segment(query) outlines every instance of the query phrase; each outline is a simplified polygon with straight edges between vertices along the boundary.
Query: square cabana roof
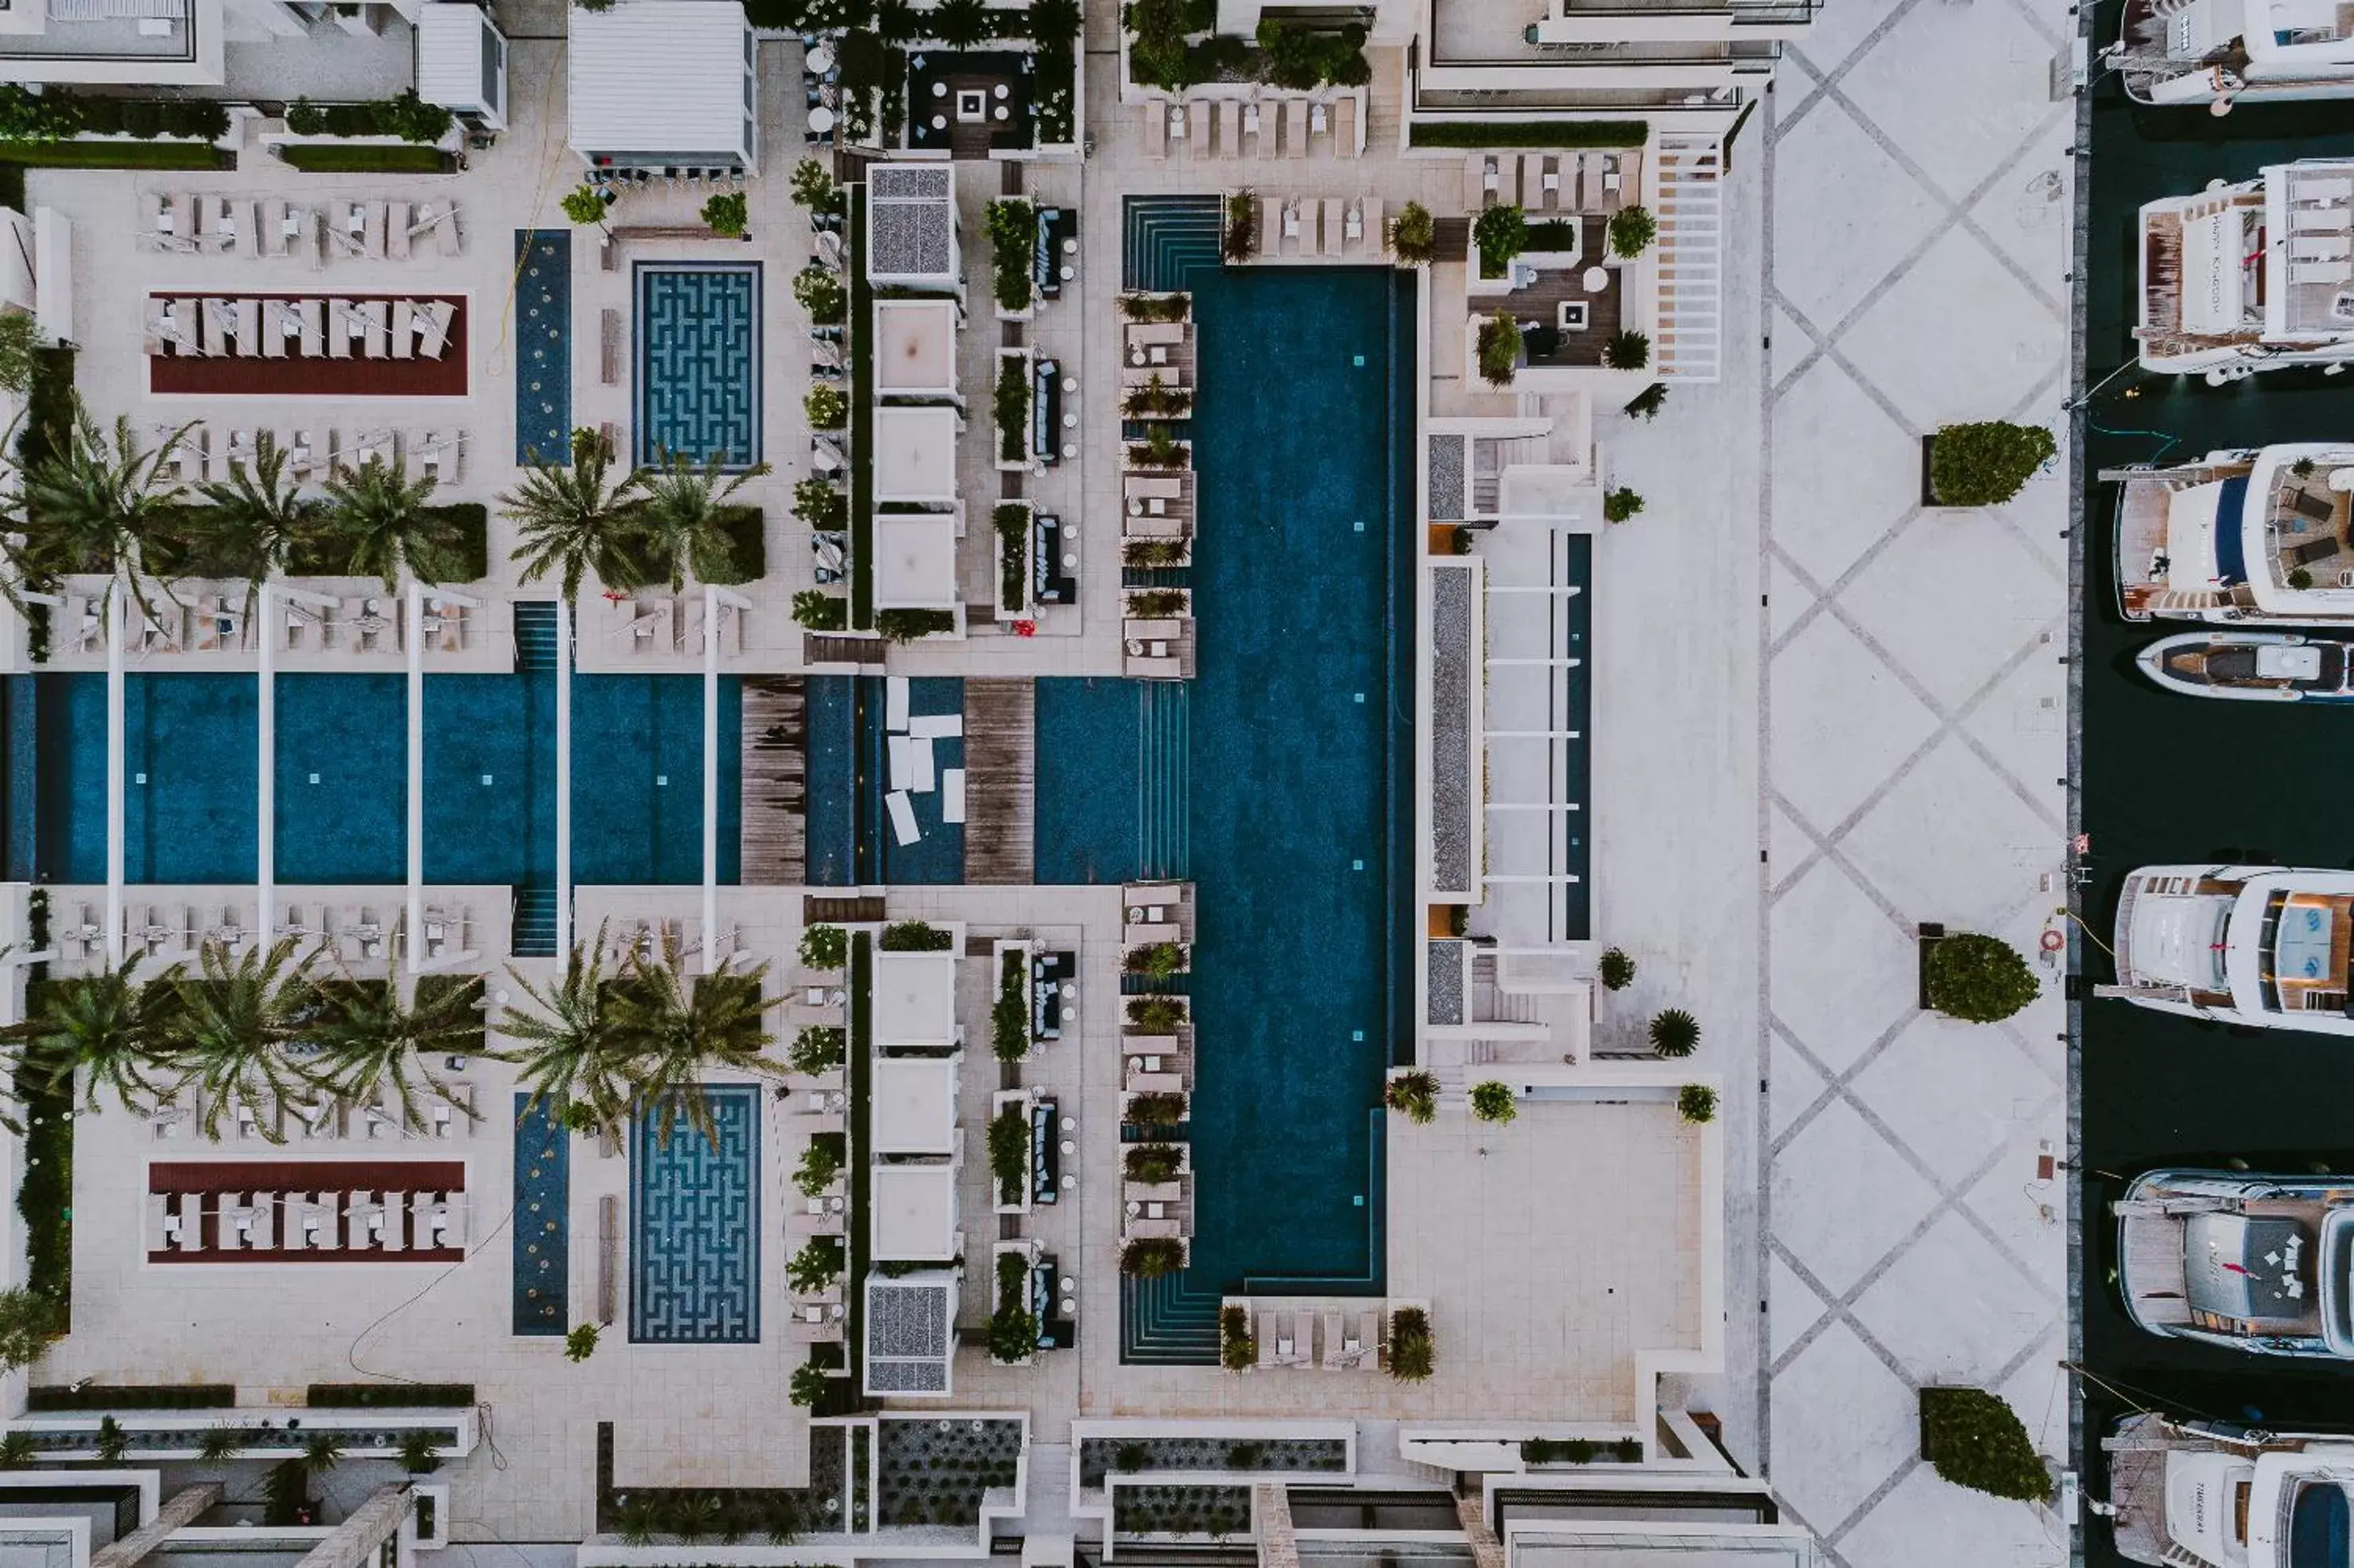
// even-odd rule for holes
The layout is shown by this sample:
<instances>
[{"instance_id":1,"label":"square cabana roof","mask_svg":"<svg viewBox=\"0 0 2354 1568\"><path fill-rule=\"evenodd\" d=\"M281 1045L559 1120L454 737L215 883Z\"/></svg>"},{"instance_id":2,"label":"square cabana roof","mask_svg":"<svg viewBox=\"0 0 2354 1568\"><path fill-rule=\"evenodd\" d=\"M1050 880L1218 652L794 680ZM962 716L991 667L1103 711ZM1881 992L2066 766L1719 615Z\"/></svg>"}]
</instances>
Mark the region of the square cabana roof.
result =
<instances>
[{"instance_id":1,"label":"square cabana roof","mask_svg":"<svg viewBox=\"0 0 2354 1568\"><path fill-rule=\"evenodd\" d=\"M957 446L961 419L956 408L944 406L910 407L886 406L874 409L874 461L875 494L879 501L938 503L952 503L958 494Z\"/></svg>"},{"instance_id":2,"label":"square cabana roof","mask_svg":"<svg viewBox=\"0 0 2354 1568\"><path fill-rule=\"evenodd\" d=\"M950 1047L956 1039L955 956L951 950L917 952L879 950L875 955L872 997L873 1038L877 1047Z\"/></svg>"},{"instance_id":3,"label":"square cabana roof","mask_svg":"<svg viewBox=\"0 0 2354 1568\"><path fill-rule=\"evenodd\" d=\"M621 0L604 10L570 7L567 40L567 99L570 145L594 164L757 164L753 34L740 5L730 0Z\"/></svg>"},{"instance_id":4,"label":"square cabana roof","mask_svg":"<svg viewBox=\"0 0 2354 1568\"><path fill-rule=\"evenodd\" d=\"M953 396L957 389L956 348L960 308L953 299L888 299L876 302L874 308L876 387L883 396Z\"/></svg>"},{"instance_id":5,"label":"square cabana roof","mask_svg":"<svg viewBox=\"0 0 2354 1568\"><path fill-rule=\"evenodd\" d=\"M871 1143L875 1154L948 1157L957 1152L958 1062L952 1057L885 1057L874 1062L871 1097Z\"/></svg>"}]
</instances>

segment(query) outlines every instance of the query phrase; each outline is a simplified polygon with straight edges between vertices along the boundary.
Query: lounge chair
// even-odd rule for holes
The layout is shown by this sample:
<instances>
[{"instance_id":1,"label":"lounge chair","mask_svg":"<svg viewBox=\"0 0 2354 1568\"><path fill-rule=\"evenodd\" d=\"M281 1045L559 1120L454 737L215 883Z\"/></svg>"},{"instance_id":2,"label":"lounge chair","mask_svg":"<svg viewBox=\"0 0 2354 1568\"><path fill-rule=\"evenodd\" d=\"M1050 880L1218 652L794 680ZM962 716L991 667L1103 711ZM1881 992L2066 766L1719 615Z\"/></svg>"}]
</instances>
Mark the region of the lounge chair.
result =
<instances>
[{"instance_id":1,"label":"lounge chair","mask_svg":"<svg viewBox=\"0 0 2354 1568\"><path fill-rule=\"evenodd\" d=\"M1208 101L1196 99L1188 105L1188 121L1187 132L1190 154L1198 158L1205 158L1211 155L1211 144L1213 106Z\"/></svg>"},{"instance_id":2,"label":"lounge chair","mask_svg":"<svg viewBox=\"0 0 2354 1568\"><path fill-rule=\"evenodd\" d=\"M462 234L458 209L454 205L445 206L436 219L433 228L440 253L443 258L454 258L462 254Z\"/></svg>"},{"instance_id":3,"label":"lounge chair","mask_svg":"<svg viewBox=\"0 0 2354 1568\"><path fill-rule=\"evenodd\" d=\"M423 357L438 360L443 354L456 310L452 302L442 299L422 302L419 325L419 338L418 351Z\"/></svg>"},{"instance_id":4,"label":"lounge chair","mask_svg":"<svg viewBox=\"0 0 2354 1568\"><path fill-rule=\"evenodd\" d=\"M1353 95L1338 100L1333 106L1333 131L1336 153L1341 158L1354 159L1360 156L1361 150L1357 129L1357 101Z\"/></svg>"},{"instance_id":5,"label":"lounge chair","mask_svg":"<svg viewBox=\"0 0 2354 1568\"><path fill-rule=\"evenodd\" d=\"M1278 1315L1271 1312L1261 1312L1257 1318L1258 1330L1256 1342L1257 1364L1263 1368L1272 1368L1282 1364L1277 1358L1277 1347L1278 1337Z\"/></svg>"},{"instance_id":6,"label":"lounge chair","mask_svg":"<svg viewBox=\"0 0 2354 1568\"><path fill-rule=\"evenodd\" d=\"M353 331L351 301L333 299L327 302L329 329L326 339L328 357L339 359L350 357Z\"/></svg>"},{"instance_id":7,"label":"lounge chair","mask_svg":"<svg viewBox=\"0 0 2354 1568\"><path fill-rule=\"evenodd\" d=\"M1387 255L1390 249L1390 238L1385 224L1383 205L1379 198L1368 196L1363 202L1363 226L1372 249L1377 254Z\"/></svg>"},{"instance_id":8,"label":"lounge chair","mask_svg":"<svg viewBox=\"0 0 2354 1568\"><path fill-rule=\"evenodd\" d=\"M1259 104L1255 101L1243 105L1242 115L1244 130L1249 139L1251 157L1262 158L1267 155L1267 132Z\"/></svg>"},{"instance_id":9,"label":"lounge chair","mask_svg":"<svg viewBox=\"0 0 2354 1568\"><path fill-rule=\"evenodd\" d=\"M394 202L389 205L387 228L387 249L389 260L407 260L410 254L411 228L409 219L410 207L407 202Z\"/></svg>"},{"instance_id":10,"label":"lounge chair","mask_svg":"<svg viewBox=\"0 0 2354 1568\"><path fill-rule=\"evenodd\" d=\"M412 356L415 336L417 307L413 301L403 299L391 302L389 335L391 356L396 359L407 359Z\"/></svg>"},{"instance_id":11,"label":"lounge chair","mask_svg":"<svg viewBox=\"0 0 2354 1568\"><path fill-rule=\"evenodd\" d=\"M1283 102L1285 156L1303 159L1306 155L1309 126L1308 107L1305 100L1290 99Z\"/></svg>"},{"instance_id":12,"label":"lounge chair","mask_svg":"<svg viewBox=\"0 0 2354 1568\"><path fill-rule=\"evenodd\" d=\"M910 795L905 789L895 789L885 794L885 801L896 842L902 847L917 842L921 834L912 807Z\"/></svg>"},{"instance_id":13,"label":"lounge chair","mask_svg":"<svg viewBox=\"0 0 2354 1568\"><path fill-rule=\"evenodd\" d=\"M161 251L190 252L196 249L189 223L177 206L188 200L184 194L160 194L154 198L154 207L148 238L150 249Z\"/></svg>"},{"instance_id":14,"label":"lounge chair","mask_svg":"<svg viewBox=\"0 0 2354 1568\"><path fill-rule=\"evenodd\" d=\"M471 1131L473 1119L473 1090L470 1083L451 1082L446 1086L446 1094L435 1097L426 1107L426 1130L434 1139L445 1140L463 1137Z\"/></svg>"},{"instance_id":15,"label":"lounge chair","mask_svg":"<svg viewBox=\"0 0 2354 1568\"><path fill-rule=\"evenodd\" d=\"M1241 151L1241 105L1239 101L1229 99L1221 101L1217 107L1219 152L1222 156L1228 159L1239 158Z\"/></svg>"},{"instance_id":16,"label":"lounge chair","mask_svg":"<svg viewBox=\"0 0 2354 1568\"><path fill-rule=\"evenodd\" d=\"M257 1250L270 1250L275 1245L276 1219L279 1203L279 1193L258 1192L252 1194L249 1206L249 1223L242 1238L244 1246Z\"/></svg>"},{"instance_id":17,"label":"lounge chair","mask_svg":"<svg viewBox=\"0 0 2354 1568\"><path fill-rule=\"evenodd\" d=\"M1343 200L1336 196L1324 198L1322 202L1322 255L1328 258L1338 258L1342 255Z\"/></svg>"},{"instance_id":18,"label":"lounge chair","mask_svg":"<svg viewBox=\"0 0 2354 1568\"><path fill-rule=\"evenodd\" d=\"M261 302L256 298L246 298L236 301L236 351L240 357L259 357L263 353L261 324Z\"/></svg>"},{"instance_id":19,"label":"lounge chair","mask_svg":"<svg viewBox=\"0 0 2354 1568\"><path fill-rule=\"evenodd\" d=\"M388 339L389 302L382 300L361 302L357 308L365 334L365 354L368 359L380 359L387 357Z\"/></svg>"},{"instance_id":20,"label":"lounge chair","mask_svg":"<svg viewBox=\"0 0 2354 1568\"><path fill-rule=\"evenodd\" d=\"M1296 198L1286 199L1282 214L1280 234L1280 253L1287 256L1298 254L1300 247L1301 228L1299 203Z\"/></svg>"},{"instance_id":21,"label":"lounge chair","mask_svg":"<svg viewBox=\"0 0 2354 1568\"><path fill-rule=\"evenodd\" d=\"M387 206L382 202L364 203L364 226L362 231L362 255L368 260L384 260L386 253Z\"/></svg>"},{"instance_id":22,"label":"lounge chair","mask_svg":"<svg viewBox=\"0 0 2354 1568\"><path fill-rule=\"evenodd\" d=\"M1310 137L1330 136L1330 112L1327 105L1321 101L1314 101L1309 105L1309 122Z\"/></svg>"},{"instance_id":23,"label":"lounge chair","mask_svg":"<svg viewBox=\"0 0 2354 1568\"><path fill-rule=\"evenodd\" d=\"M226 356L235 352L236 321L236 301L221 298L205 298L199 304L202 350L207 355Z\"/></svg>"},{"instance_id":24,"label":"lounge chair","mask_svg":"<svg viewBox=\"0 0 2354 1568\"><path fill-rule=\"evenodd\" d=\"M286 219L287 203L281 198L266 198L260 205L258 229L258 239L261 255L270 258L281 258L287 254L291 237Z\"/></svg>"},{"instance_id":25,"label":"lounge chair","mask_svg":"<svg viewBox=\"0 0 2354 1568\"><path fill-rule=\"evenodd\" d=\"M2354 278L2354 263L2339 261L2290 262L2289 280L2293 285L2317 285L2329 286L2343 283Z\"/></svg>"}]
</instances>

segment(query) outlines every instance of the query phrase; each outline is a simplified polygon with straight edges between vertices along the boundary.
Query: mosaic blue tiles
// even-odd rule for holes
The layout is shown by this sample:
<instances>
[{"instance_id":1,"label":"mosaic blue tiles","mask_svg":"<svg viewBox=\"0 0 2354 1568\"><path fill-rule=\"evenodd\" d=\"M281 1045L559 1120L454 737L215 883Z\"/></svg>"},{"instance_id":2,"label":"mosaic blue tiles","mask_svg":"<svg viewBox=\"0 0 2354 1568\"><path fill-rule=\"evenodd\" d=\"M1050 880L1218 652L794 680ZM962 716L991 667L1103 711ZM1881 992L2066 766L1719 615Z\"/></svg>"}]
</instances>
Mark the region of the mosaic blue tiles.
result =
<instances>
[{"instance_id":1,"label":"mosaic blue tiles","mask_svg":"<svg viewBox=\"0 0 2354 1568\"><path fill-rule=\"evenodd\" d=\"M515 462L567 462L572 425L569 337L571 314L571 233L567 230L515 230L516 280L514 337L516 346Z\"/></svg>"},{"instance_id":2,"label":"mosaic blue tiles","mask_svg":"<svg viewBox=\"0 0 2354 1568\"><path fill-rule=\"evenodd\" d=\"M705 1088L716 1144L678 1118L665 1145L659 1114L640 1118L631 1139L630 1339L640 1343L748 1343L758 1341L758 1192L759 1089L732 1086Z\"/></svg>"},{"instance_id":3,"label":"mosaic blue tiles","mask_svg":"<svg viewBox=\"0 0 2354 1568\"><path fill-rule=\"evenodd\" d=\"M636 382L635 461L658 465L667 452L701 463L716 453L728 469L748 468L760 460L761 373L759 360L760 269L758 263L641 265L636 270Z\"/></svg>"},{"instance_id":4,"label":"mosaic blue tiles","mask_svg":"<svg viewBox=\"0 0 2354 1568\"><path fill-rule=\"evenodd\" d=\"M512 1224L513 1271L513 1333L525 1336L559 1336L567 1332L568 1257L568 1133L554 1120L548 1103L527 1110L531 1095L519 1092L514 1096L516 1119L514 1147L515 1209Z\"/></svg>"}]
</instances>

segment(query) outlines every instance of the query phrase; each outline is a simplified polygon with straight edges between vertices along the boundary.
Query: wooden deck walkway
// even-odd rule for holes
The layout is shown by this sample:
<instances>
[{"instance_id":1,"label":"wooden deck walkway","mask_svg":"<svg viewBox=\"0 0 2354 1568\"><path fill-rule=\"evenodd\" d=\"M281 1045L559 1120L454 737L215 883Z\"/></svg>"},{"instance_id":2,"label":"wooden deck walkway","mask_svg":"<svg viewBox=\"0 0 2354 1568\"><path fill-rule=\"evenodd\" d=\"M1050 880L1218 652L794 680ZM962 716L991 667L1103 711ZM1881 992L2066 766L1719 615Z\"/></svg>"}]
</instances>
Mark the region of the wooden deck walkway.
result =
<instances>
[{"instance_id":1,"label":"wooden deck walkway","mask_svg":"<svg viewBox=\"0 0 2354 1568\"><path fill-rule=\"evenodd\" d=\"M795 885L807 882L807 694L805 679L799 676L748 677L744 683L741 730L741 881L747 885Z\"/></svg>"},{"instance_id":2,"label":"wooden deck walkway","mask_svg":"<svg viewBox=\"0 0 2354 1568\"><path fill-rule=\"evenodd\" d=\"M1034 683L1029 680L968 680L965 688L965 755L967 773L965 841L966 882L980 885L1028 885L1034 882Z\"/></svg>"}]
</instances>

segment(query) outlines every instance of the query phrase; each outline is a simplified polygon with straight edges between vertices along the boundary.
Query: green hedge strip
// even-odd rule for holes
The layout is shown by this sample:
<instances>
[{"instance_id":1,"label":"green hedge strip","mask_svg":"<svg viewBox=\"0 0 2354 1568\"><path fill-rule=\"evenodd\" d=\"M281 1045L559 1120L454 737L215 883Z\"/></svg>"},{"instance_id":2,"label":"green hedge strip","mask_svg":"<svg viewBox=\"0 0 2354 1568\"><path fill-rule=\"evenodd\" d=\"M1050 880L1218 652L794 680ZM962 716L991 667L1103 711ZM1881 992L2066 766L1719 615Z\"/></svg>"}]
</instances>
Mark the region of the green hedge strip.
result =
<instances>
[{"instance_id":1,"label":"green hedge strip","mask_svg":"<svg viewBox=\"0 0 2354 1568\"><path fill-rule=\"evenodd\" d=\"M298 171L313 173L442 173L451 168L452 159L435 147L419 145L285 143L278 148L282 162Z\"/></svg>"},{"instance_id":2,"label":"green hedge strip","mask_svg":"<svg viewBox=\"0 0 2354 1568\"><path fill-rule=\"evenodd\" d=\"M475 1385L461 1383L312 1383L307 1388L307 1404L314 1408L464 1408L477 1404Z\"/></svg>"},{"instance_id":3,"label":"green hedge strip","mask_svg":"<svg viewBox=\"0 0 2354 1568\"><path fill-rule=\"evenodd\" d=\"M222 155L207 142L46 142L0 141L0 162L29 167L200 170L223 168Z\"/></svg>"},{"instance_id":4,"label":"green hedge strip","mask_svg":"<svg viewBox=\"0 0 2354 1568\"><path fill-rule=\"evenodd\" d=\"M36 1385L27 1390L27 1409L31 1412L99 1412L150 1410L228 1409L236 1406L236 1388L228 1384L122 1385L96 1384Z\"/></svg>"},{"instance_id":5,"label":"green hedge strip","mask_svg":"<svg viewBox=\"0 0 2354 1568\"><path fill-rule=\"evenodd\" d=\"M1416 147L1501 148L1637 148L1648 142L1648 123L1640 121L1598 121L1558 120L1515 122L1496 121L1417 122L1410 127L1410 145Z\"/></svg>"}]
</instances>

